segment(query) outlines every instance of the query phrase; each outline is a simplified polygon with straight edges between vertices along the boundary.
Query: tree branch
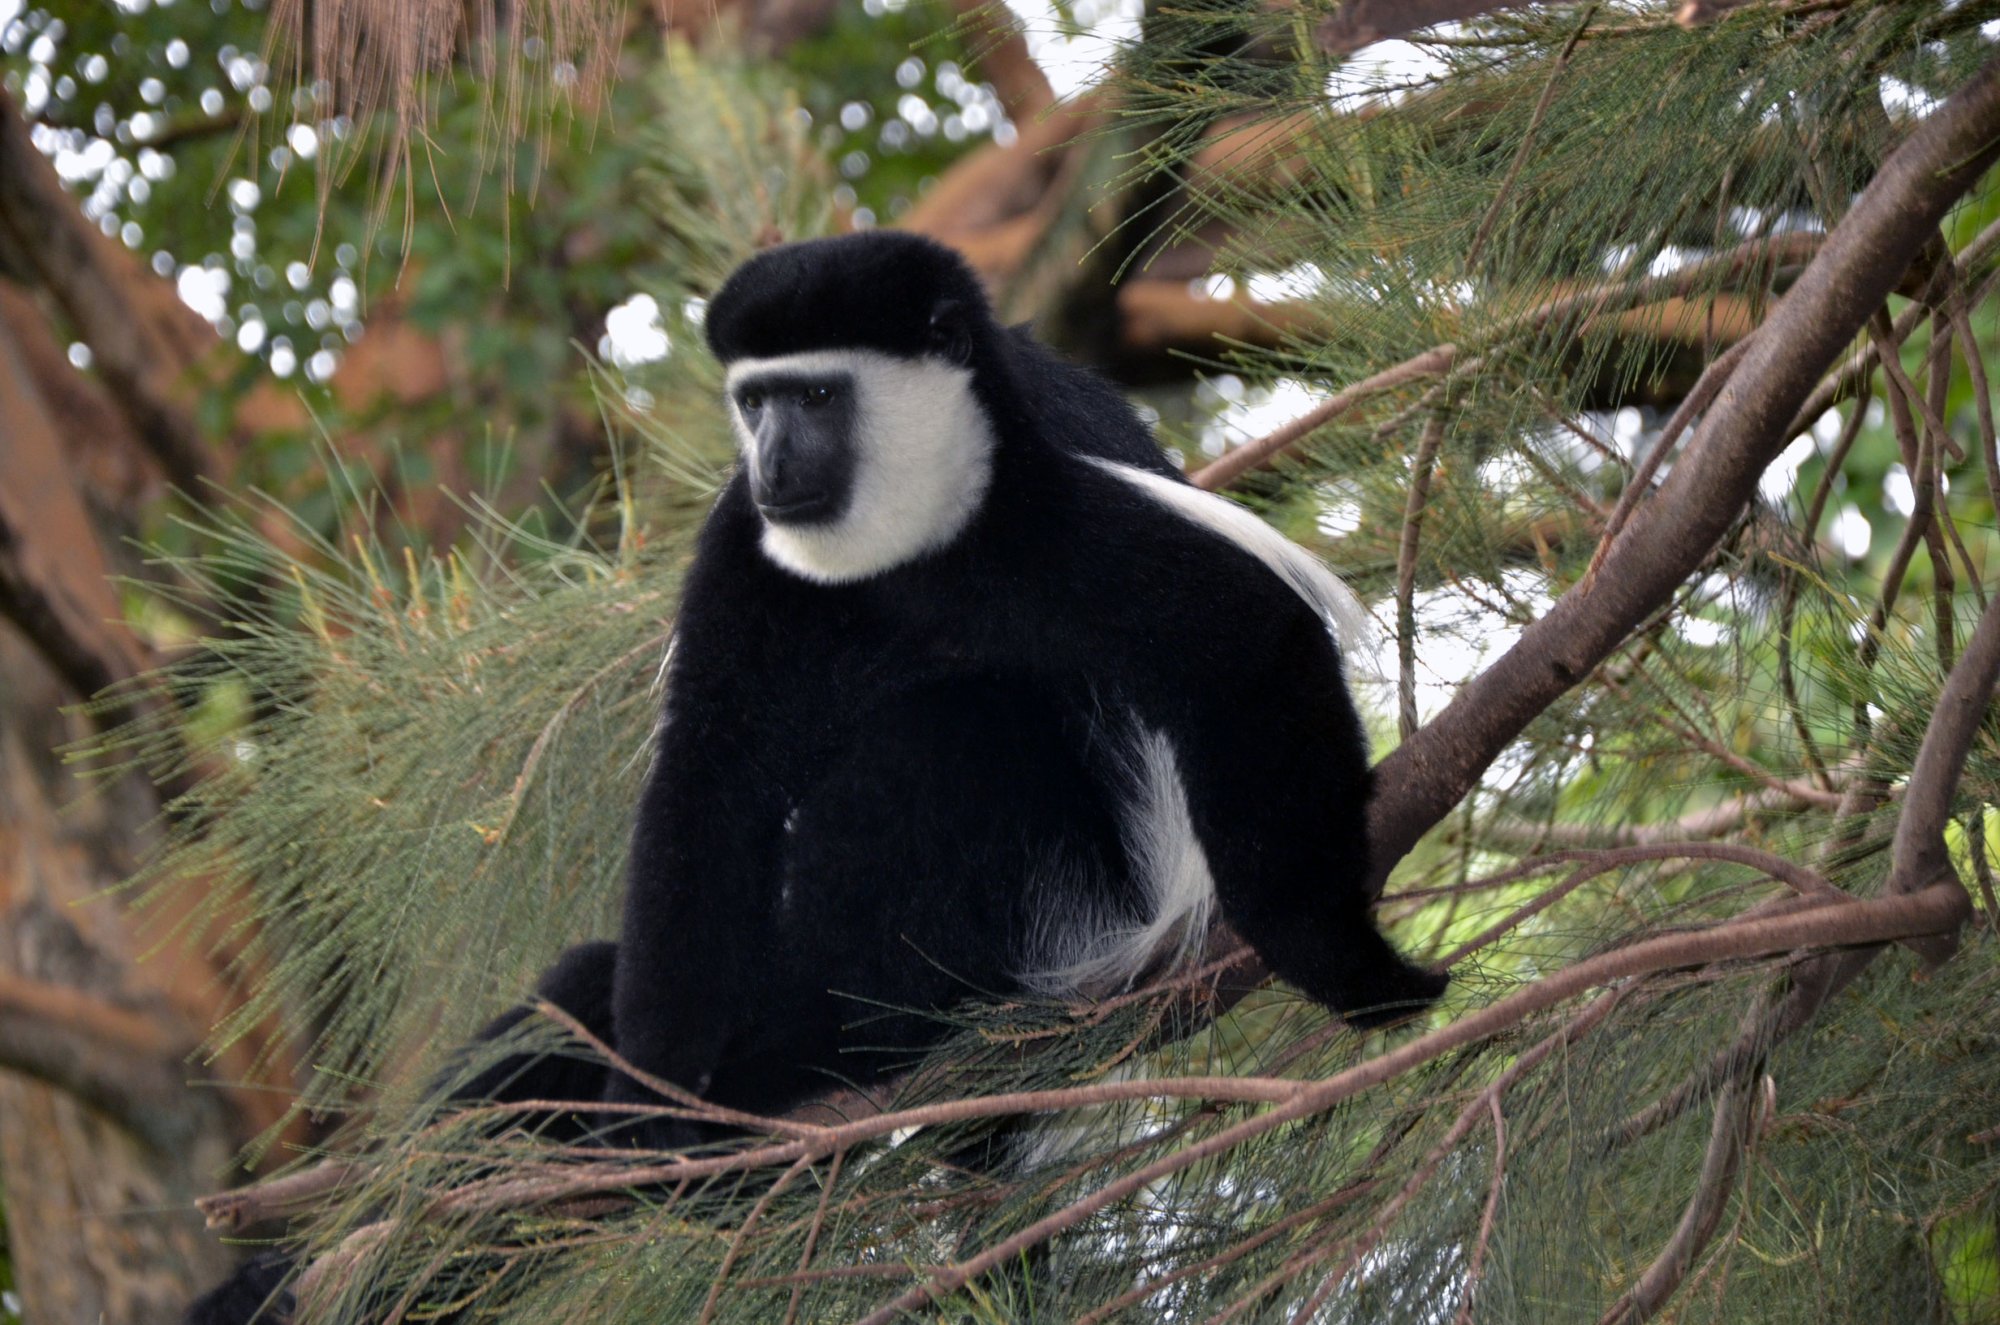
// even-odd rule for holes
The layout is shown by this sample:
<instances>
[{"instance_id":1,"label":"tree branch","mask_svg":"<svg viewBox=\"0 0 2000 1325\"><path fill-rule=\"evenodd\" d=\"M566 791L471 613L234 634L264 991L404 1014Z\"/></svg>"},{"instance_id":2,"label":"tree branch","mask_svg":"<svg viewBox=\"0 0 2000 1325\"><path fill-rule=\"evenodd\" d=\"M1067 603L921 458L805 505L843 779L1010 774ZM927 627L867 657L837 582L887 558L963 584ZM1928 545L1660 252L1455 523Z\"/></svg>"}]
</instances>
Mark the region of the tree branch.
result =
<instances>
[{"instance_id":1,"label":"tree branch","mask_svg":"<svg viewBox=\"0 0 2000 1325\"><path fill-rule=\"evenodd\" d=\"M9 266L31 275L59 304L93 352L98 371L143 440L176 484L193 491L212 472L207 448L180 386L202 343L221 344L192 311L178 304L138 298L141 281L152 280L129 254L86 222L46 159L35 147L11 96L0 89L0 246ZM165 300L173 298L171 287L162 286Z\"/></svg>"},{"instance_id":2,"label":"tree branch","mask_svg":"<svg viewBox=\"0 0 2000 1325\"><path fill-rule=\"evenodd\" d=\"M1340 390L1312 410L1271 433L1230 451L1189 476L1194 485L1211 491L1228 485L1243 473L1266 464L1318 428L1371 397L1416 380L1449 372L1457 357L1457 347L1445 343Z\"/></svg>"},{"instance_id":3,"label":"tree branch","mask_svg":"<svg viewBox=\"0 0 2000 1325\"><path fill-rule=\"evenodd\" d=\"M9 430L0 451L0 613L15 623L79 698L87 698L143 669L145 658L133 637L117 625L120 612L95 530L63 462L59 437L6 323L0 320L0 418Z\"/></svg>"},{"instance_id":4,"label":"tree branch","mask_svg":"<svg viewBox=\"0 0 2000 1325\"><path fill-rule=\"evenodd\" d=\"M1592 671L1640 623L1660 607L1710 552L1749 502L1765 467L1791 438L1786 427L1815 384L1882 303L1950 206L1972 186L2000 151L2000 62L1990 61L1894 151L1777 307L1734 374L1739 388L1718 398L1686 455L1664 481L1656 498L1640 508L1595 575L1578 583L1501 658L1463 688L1446 709L1377 767L1377 795L1370 805L1370 841L1377 884L1418 839L1466 795L1488 765L1531 719Z\"/></svg>"},{"instance_id":5,"label":"tree branch","mask_svg":"<svg viewBox=\"0 0 2000 1325\"><path fill-rule=\"evenodd\" d=\"M85 993L0 972L0 1068L31 1076L97 1108L140 1139L160 1149L185 1143L185 1084L179 1063L195 1046L178 1038L153 1017L91 997Z\"/></svg>"},{"instance_id":6,"label":"tree branch","mask_svg":"<svg viewBox=\"0 0 2000 1325\"><path fill-rule=\"evenodd\" d=\"M1754 1114L1755 1094L1744 1085L1733 1084L1725 1088L1714 1109L1711 1131L1694 1191L1673 1234L1633 1287L1600 1318L1599 1325L1636 1325L1652 1316L1684 1280L1695 1259L1713 1237L1731 1194Z\"/></svg>"},{"instance_id":7,"label":"tree branch","mask_svg":"<svg viewBox=\"0 0 2000 1325\"><path fill-rule=\"evenodd\" d=\"M1950 673L1935 706L1911 773L1893 843L1889 891L1905 895L1945 879L1963 888L1952 865L1943 830L1950 819L1952 800L1973 740L1985 718L2000 671L2000 597L1984 610L1974 636ZM1947 959L1956 948L1956 933L1928 941L1920 950L1932 965Z\"/></svg>"},{"instance_id":8,"label":"tree branch","mask_svg":"<svg viewBox=\"0 0 2000 1325\"><path fill-rule=\"evenodd\" d=\"M1368 46L1440 24L1462 22L1492 12L1526 7L1529 0L1345 0L1333 14L1322 20L1315 32L1315 42L1322 51L1335 55L1352 55Z\"/></svg>"}]
</instances>

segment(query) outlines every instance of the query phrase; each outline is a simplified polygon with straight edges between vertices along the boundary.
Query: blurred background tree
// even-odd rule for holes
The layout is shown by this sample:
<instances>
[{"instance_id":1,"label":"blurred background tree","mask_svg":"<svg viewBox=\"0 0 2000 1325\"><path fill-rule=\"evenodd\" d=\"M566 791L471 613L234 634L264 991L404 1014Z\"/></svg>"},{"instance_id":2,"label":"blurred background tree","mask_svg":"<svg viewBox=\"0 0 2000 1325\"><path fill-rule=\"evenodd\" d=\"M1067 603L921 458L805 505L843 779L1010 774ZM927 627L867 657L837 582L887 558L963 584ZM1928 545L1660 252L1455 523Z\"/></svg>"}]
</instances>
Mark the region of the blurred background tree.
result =
<instances>
[{"instance_id":1,"label":"blurred background tree","mask_svg":"<svg viewBox=\"0 0 2000 1325\"><path fill-rule=\"evenodd\" d=\"M291 1212L327 1319L470 1309L509 1319L887 1319L937 1299L952 1320L2000 1320L2000 1099L1992 869L2000 738L1991 716L1996 463L1988 369L2000 227L1983 167L2000 130L1991 78L2000 5L1829 0L1735 3L1073 6L1063 12L752 0L663 15L643 8L384 5L0 4L0 1180L15 1298L30 1320L168 1320L239 1253L202 1229L193 1198L251 1169L303 1168L208 1212L252 1233ZM1361 678L1384 756L1375 832L1399 938L1459 975L1423 1037L1357 1037L1276 989L1219 933L1208 974L1111 1009L977 1009L942 1063L813 1153L735 1156L678 1193L611 1196L589 1158L427 1115L409 1089L568 941L609 931L675 574L730 455L698 326L705 293L760 244L881 223L932 233L968 255L1005 311L1130 389L1203 484L1228 488L1343 569L1382 621L1381 678ZM892 1111L1034 1087L1076 1091L1065 1141L1005 1175L957 1173L968 1125ZM498 1161L527 1194L469 1200ZM864 1135L930 1120L893 1150Z\"/></svg>"}]
</instances>

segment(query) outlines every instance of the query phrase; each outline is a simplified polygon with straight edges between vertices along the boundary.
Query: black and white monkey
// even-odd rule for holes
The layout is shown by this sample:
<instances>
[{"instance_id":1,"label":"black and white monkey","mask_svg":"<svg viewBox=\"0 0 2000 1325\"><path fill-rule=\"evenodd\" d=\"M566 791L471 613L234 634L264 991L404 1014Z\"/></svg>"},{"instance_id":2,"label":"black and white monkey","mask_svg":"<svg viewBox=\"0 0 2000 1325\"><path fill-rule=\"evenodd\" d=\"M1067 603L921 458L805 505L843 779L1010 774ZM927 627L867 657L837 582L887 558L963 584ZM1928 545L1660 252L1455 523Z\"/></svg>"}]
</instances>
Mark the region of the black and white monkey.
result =
<instances>
[{"instance_id":1,"label":"black and white monkey","mask_svg":"<svg viewBox=\"0 0 2000 1325\"><path fill-rule=\"evenodd\" d=\"M1364 810L1371 786L1367 752L1331 625L1351 599L1320 564L1239 506L1190 486L1167 462L1135 412L1107 385L995 320L975 276L948 248L908 234L878 232L778 246L743 264L709 303L705 332L721 364L742 460L702 529L674 629L652 766L636 816L620 941L573 948L539 986L641 1069L737 1110L779 1113L839 1082L877 1081L942 1035L933 1011L977 995L1097 995L1126 987L1200 942L1216 909L1287 982L1356 1023L1372 1024L1434 1000L1447 978L1403 961L1371 922ZM527 1098L658 1102L639 1082L553 1058L484 1079L474 1090ZM666 1123L621 1134L651 1145L685 1143L692 1134Z\"/></svg>"},{"instance_id":2,"label":"black and white monkey","mask_svg":"<svg viewBox=\"0 0 2000 1325\"><path fill-rule=\"evenodd\" d=\"M1187 484L1113 389L994 319L976 278L950 249L909 234L879 232L779 246L746 262L712 298L704 327L720 363L742 459L702 530L674 630L654 761L637 814L620 942L578 949L544 982L544 993L587 1018L608 1011L610 1039L634 1065L720 1104L756 1112L779 1112L840 1081L868 1081L909 1062L908 1051L936 1042L938 1022L921 1014L978 994L1096 995L1123 988L1201 940L1216 907L1282 978L1352 1021L1367 1025L1430 1002L1446 980L1399 958L1372 923L1366 886L1367 751L1330 624L1352 598L1317 561L1240 507ZM607 1098L644 1102L646 1088L615 1074Z\"/></svg>"}]
</instances>

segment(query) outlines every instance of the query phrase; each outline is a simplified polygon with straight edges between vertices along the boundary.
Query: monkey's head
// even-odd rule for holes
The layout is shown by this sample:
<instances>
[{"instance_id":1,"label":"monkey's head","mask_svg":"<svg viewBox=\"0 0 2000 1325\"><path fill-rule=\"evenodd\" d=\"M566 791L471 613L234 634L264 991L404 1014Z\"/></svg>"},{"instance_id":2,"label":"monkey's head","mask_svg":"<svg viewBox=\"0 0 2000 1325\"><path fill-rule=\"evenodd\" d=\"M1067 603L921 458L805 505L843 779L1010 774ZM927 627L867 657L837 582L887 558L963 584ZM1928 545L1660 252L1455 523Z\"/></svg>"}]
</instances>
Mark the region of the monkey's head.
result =
<instances>
[{"instance_id":1,"label":"monkey's head","mask_svg":"<svg viewBox=\"0 0 2000 1325\"><path fill-rule=\"evenodd\" d=\"M978 510L990 481L995 431L973 388L975 368L997 330L977 278L951 250L916 235L870 232L775 247L748 261L726 281L709 305L704 329L725 369L729 411L741 447L751 497L764 524L762 549L779 566L808 579L834 584L866 578L941 548L957 537Z\"/></svg>"}]
</instances>

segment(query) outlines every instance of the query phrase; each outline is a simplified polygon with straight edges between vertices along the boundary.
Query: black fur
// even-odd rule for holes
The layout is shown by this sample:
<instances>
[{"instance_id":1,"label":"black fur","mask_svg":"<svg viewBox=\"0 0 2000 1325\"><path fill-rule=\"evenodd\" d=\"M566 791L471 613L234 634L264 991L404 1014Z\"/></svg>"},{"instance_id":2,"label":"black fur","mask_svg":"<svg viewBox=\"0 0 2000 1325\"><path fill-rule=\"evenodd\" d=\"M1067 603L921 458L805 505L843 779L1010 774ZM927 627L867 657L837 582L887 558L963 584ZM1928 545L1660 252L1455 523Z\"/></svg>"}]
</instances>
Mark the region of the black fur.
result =
<instances>
[{"instance_id":1,"label":"black fur","mask_svg":"<svg viewBox=\"0 0 2000 1325\"><path fill-rule=\"evenodd\" d=\"M635 830L613 1008L618 1048L640 1067L736 1108L779 1111L840 1080L877 1080L937 1038L933 1020L876 1013L876 1007L939 1008L974 993L1013 994L1045 928L1140 905L1118 832L1122 741L1134 719L1171 737L1224 914L1288 982L1350 1017L1429 1002L1444 978L1403 963L1372 926L1365 887L1366 745L1324 624L1294 592L1249 554L1077 457L1089 454L1174 475L1134 411L1101 381L992 321L969 273L949 250L909 235L869 234L794 245L756 257L726 283L709 311L709 335L724 360L853 345L922 353L935 326L948 321L997 437L991 488L974 521L945 549L852 584L810 584L772 563L758 547L762 526L739 473L711 513L684 591L660 743ZM644 1089L618 1079L613 1098L643 1100Z\"/></svg>"},{"instance_id":2,"label":"black fur","mask_svg":"<svg viewBox=\"0 0 2000 1325\"><path fill-rule=\"evenodd\" d=\"M740 471L714 505L685 584L655 760L636 816L621 942L576 949L542 987L643 1069L732 1108L778 1113L839 1082L879 1081L938 1040L933 1011L973 996L1017 995L1047 933L1097 917L1145 918L1119 825L1135 723L1170 738L1223 914L1286 981L1365 1025L1433 1000L1446 978L1403 962L1373 926L1366 887L1367 747L1324 622L1254 556L1080 457L1097 456L1178 478L1134 412L1108 385L993 320L973 276L950 250L909 235L874 233L775 248L744 265L713 299L706 330L722 360L857 346L966 364L996 438L990 487L972 522L945 548L851 584L808 583L761 551L762 521ZM655 1102L638 1082L565 1064L510 1067L474 1084L477 1093ZM650 1146L696 1140L690 1128L652 1126L619 1131Z\"/></svg>"}]
</instances>

